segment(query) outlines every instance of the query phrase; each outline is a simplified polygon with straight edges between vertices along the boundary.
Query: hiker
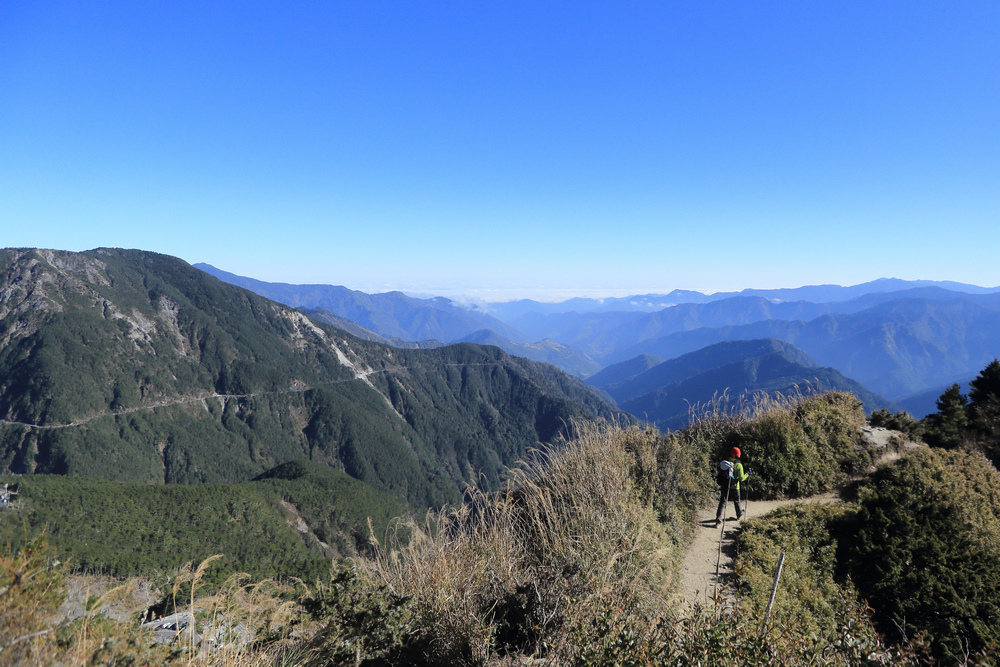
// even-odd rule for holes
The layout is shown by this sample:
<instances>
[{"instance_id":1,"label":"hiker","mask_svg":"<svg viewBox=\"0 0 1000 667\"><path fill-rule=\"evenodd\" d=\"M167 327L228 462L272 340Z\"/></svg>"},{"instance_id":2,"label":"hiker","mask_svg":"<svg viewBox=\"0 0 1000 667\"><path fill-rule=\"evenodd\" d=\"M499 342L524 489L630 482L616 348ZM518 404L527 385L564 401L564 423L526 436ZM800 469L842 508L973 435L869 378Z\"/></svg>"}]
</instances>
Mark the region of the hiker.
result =
<instances>
[{"instance_id":1,"label":"hiker","mask_svg":"<svg viewBox=\"0 0 1000 667\"><path fill-rule=\"evenodd\" d=\"M731 498L735 504L737 521L742 518L742 510L740 492L740 483L747 481L749 474L744 469L740 461L741 453L739 447L732 447L730 458L720 463L720 470L717 478L720 488L720 496L715 525L719 527L727 502L727 498Z\"/></svg>"}]
</instances>

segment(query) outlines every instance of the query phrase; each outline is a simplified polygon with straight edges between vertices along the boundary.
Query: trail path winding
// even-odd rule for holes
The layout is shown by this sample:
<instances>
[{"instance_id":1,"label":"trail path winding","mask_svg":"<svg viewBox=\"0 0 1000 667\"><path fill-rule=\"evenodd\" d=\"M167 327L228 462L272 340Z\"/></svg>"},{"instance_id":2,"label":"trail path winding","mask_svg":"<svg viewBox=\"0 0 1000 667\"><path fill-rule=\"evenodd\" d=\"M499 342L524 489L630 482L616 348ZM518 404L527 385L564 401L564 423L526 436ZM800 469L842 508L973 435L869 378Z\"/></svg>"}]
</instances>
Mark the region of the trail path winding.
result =
<instances>
[{"instance_id":1,"label":"trail path winding","mask_svg":"<svg viewBox=\"0 0 1000 667\"><path fill-rule=\"evenodd\" d=\"M714 595L724 591L731 578L733 570L734 540L740 528L741 522L735 519L735 511L730 501L723 526L715 527L716 503L703 507L698 511L693 539L686 552L678 594L678 602L710 604ZM754 502L751 489L750 501L743 520L764 515L780 507L796 504L829 504L839 502L838 492L834 491L802 499ZM719 566L719 578L715 578L717 562Z\"/></svg>"},{"instance_id":2,"label":"trail path winding","mask_svg":"<svg viewBox=\"0 0 1000 667\"><path fill-rule=\"evenodd\" d=\"M680 603L709 605L716 594L721 594L731 580L733 572L734 540L740 528L741 522L735 519L735 510L731 501L727 505L726 520L720 528L715 527L716 501L697 511L693 539L686 552L676 599ZM770 501L754 501L752 483L749 488L750 496L744 520L765 515L780 507L798 504L829 504L841 502L838 490L806 498ZM865 429L864 436L871 447L884 448L894 432L879 428ZM887 462L901 456L886 449L886 454L879 458L878 463ZM908 444L907 450L918 446ZM717 564L719 574L716 578Z\"/></svg>"}]
</instances>

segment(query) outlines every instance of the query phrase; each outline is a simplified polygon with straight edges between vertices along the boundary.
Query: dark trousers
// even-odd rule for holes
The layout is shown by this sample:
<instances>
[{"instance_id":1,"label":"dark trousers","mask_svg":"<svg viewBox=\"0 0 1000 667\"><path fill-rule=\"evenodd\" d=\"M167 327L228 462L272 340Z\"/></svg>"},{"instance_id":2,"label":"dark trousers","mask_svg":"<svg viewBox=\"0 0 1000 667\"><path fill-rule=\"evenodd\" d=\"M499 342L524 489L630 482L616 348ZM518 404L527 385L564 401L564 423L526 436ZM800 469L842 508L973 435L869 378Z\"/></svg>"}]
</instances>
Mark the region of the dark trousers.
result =
<instances>
[{"instance_id":1,"label":"dark trousers","mask_svg":"<svg viewBox=\"0 0 1000 667\"><path fill-rule=\"evenodd\" d=\"M737 519L742 518L742 510L740 494L740 490L733 485L728 486L728 498L734 502L735 506ZM721 520L724 512L727 500L727 487L720 487L720 497L717 512L716 521Z\"/></svg>"}]
</instances>

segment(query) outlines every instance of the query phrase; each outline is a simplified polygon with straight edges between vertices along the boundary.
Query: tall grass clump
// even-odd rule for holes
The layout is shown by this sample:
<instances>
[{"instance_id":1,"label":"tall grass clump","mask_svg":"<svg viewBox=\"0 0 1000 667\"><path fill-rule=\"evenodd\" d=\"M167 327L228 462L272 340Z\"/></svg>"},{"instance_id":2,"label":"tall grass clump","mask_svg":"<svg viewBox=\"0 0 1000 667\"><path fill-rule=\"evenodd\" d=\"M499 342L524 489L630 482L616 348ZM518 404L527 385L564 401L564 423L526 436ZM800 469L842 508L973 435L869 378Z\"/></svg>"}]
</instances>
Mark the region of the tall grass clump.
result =
<instances>
[{"instance_id":1,"label":"tall grass clump","mask_svg":"<svg viewBox=\"0 0 1000 667\"><path fill-rule=\"evenodd\" d=\"M26 543L22 549L15 551L8 547L0 556L0 665L40 664L50 657L45 636L53 631L48 622L64 598L63 572L58 563L54 562L43 535Z\"/></svg>"},{"instance_id":2,"label":"tall grass clump","mask_svg":"<svg viewBox=\"0 0 1000 667\"><path fill-rule=\"evenodd\" d=\"M687 430L689 439L699 443L699 450L708 452L705 479L712 479L718 460L728 457L732 447L740 447L744 467L753 470L746 488L759 498L803 497L829 490L861 472L872 462L874 453L863 446L861 430L866 421L861 402L851 394L842 391L809 396L758 396L734 410L727 409L724 401L717 401L694 415L696 419Z\"/></svg>"},{"instance_id":3,"label":"tall grass clump","mask_svg":"<svg viewBox=\"0 0 1000 667\"><path fill-rule=\"evenodd\" d=\"M477 665L508 654L532 654L560 661L570 660L580 649L580 638L591 633L591 621L604 615L653 621L673 587L682 552L683 533L689 522L667 507L689 483L674 441L637 428L578 425L576 438L515 471L510 487L492 496L472 491L469 501L459 509L434 515L422 526L411 525L407 544L380 543L375 558L364 565L367 577L385 587L389 594L408 601L409 623L423 634L408 641L421 649L420 663Z\"/></svg>"}]
</instances>

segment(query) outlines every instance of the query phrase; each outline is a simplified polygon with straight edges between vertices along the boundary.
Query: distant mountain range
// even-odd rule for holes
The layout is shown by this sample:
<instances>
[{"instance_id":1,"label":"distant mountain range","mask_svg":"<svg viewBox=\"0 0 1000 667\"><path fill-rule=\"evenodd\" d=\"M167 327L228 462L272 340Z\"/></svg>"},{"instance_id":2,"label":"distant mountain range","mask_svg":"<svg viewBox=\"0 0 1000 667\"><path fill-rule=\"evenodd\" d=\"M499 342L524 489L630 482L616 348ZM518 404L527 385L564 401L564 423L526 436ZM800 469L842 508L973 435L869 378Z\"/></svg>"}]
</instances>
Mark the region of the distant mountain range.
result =
<instances>
[{"instance_id":1,"label":"distant mountain range","mask_svg":"<svg viewBox=\"0 0 1000 667\"><path fill-rule=\"evenodd\" d=\"M678 429L687 426L690 415L725 396L731 409L743 402L750 402L756 394L788 397L828 391L848 391L860 398L868 412L884 407L897 412L897 406L833 369L821 367L808 355L794 346L776 339L723 342L653 365L655 357L645 355L613 365L588 380L590 384L608 393L627 412L653 422L662 429Z\"/></svg>"},{"instance_id":2,"label":"distant mountain range","mask_svg":"<svg viewBox=\"0 0 1000 667\"><path fill-rule=\"evenodd\" d=\"M611 365L643 355L667 360L719 342L773 338L792 343L822 366L832 368L891 400L900 400L969 378L1000 353L1000 290L947 281L910 281L882 279L854 286L823 285L784 289L705 294L678 290L662 295L652 294L606 299L573 299L555 304L524 300L467 307L442 299L409 299L409 308L445 310L464 323L438 337L448 342L471 339L498 346L509 353L553 364L572 374L585 378ZM383 320L368 316L372 331L395 344L413 344L412 330L401 338L395 334L406 329L401 322L384 321L386 309L381 309ZM285 302L306 304L316 286L304 286ZM352 321L350 312L343 307L333 314ZM265 289L246 280L240 279L251 289ZM435 320L424 315L417 321Z\"/></svg>"},{"instance_id":3,"label":"distant mountain range","mask_svg":"<svg viewBox=\"0 0 1000 667\"><path fill-rule=\"evenodd\" d=\"M702 304L737 297L760 297L773 302L792 301L807 301L817 303L845 301L869 294L889 293L924 287L937 287L950 291L974 294L982 294L1000 291L1000 287L989 288L949 281L909 281L897 279L884 278L854 286L824 285L764 290L760 289L746 289L739 292L721 292L709 294L686 290L675 290L666 294L649 294L597 299L589 298L575 298L556 303L541 302L532 300L518 300L501 303L488 303L482 305L483 310L508 323L522 316L533 313L543 315L573 312L580 313L603 312L653 312L683 304Z\"/></svg>"},{"instance_id":4,"label":"distant mountain range","mask_svg":"<svg viewBox=\"0 0 1000 667\"><path fill-rule=\"evenodd\" d=\"M347 330L360 337L401 347L430 348L445 343L478 342L497 346L511 354L552 364L573 375L584 377L597 371L601 366L582 352L568 345L542 339L532 344L516 329L481 311L463 306L445 298L417 299L398 292L367 294L338 286L320 285L294 285L264 282L228 273L207 264L193 265L227 283L246 288L257 294L303 311L313 317Z\"/></svg>"},{"instance_id":5,"label":"distant mountain range","mask_svg":"<svg viewBox=\"0 0 1000 667\"><path fill-rule=\"evenodd\" d=\"M193 266L227 283L245 288L259 295L294 308L322 309L368 329L388 339L397 338L406 341L438 340L450 343L486 328L514 342L525 342L520 332L490 315L464 307L446 298L416 299L399 292L369 294L340 286L324 285L297 285L265 282L225 272L207 264L197 264Z\"/></svg>"},{"instance_id":6,"label":"distant mountain range","mask_svg":"<svg viewBox=\"0 0 1000 667\"><path fill-rule=\"evenodd\" d=\"M857 312L825 315L807 321L774 319L724 326L705 326L645 339L609 355L606 360L628 359L643 352L667 359L717 342L771 337L793 343L824 365L833 367L890 399L897 399L973 375L1000 354L1000 294L979 295L955 294L945 300L940 293L933 298L905 296Z\"/></svg>"}]
</instances>

